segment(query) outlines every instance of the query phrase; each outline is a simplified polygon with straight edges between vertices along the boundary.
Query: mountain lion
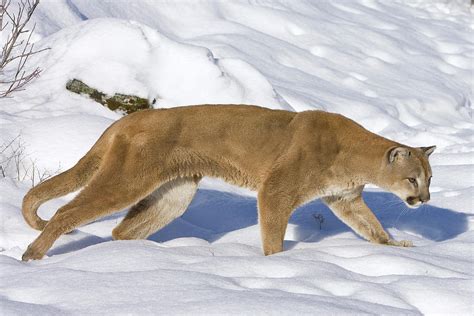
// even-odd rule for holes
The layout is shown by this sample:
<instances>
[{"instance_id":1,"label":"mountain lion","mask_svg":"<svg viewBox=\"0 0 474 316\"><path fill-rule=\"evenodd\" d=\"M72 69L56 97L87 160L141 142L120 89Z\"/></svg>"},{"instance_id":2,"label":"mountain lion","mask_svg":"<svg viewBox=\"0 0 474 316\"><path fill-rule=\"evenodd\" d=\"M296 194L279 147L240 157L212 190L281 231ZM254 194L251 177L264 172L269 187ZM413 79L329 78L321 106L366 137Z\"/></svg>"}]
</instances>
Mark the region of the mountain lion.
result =
<instances>
[{"instance_id":1,"label":"mountain lion","mask_svg":"<svg viewBox=\"0 0 474 316\"><path fill-rule=\"evenodd\" d=\"M372 183L395 194L412 208L430 200L429 187L432 172L427 158L436 146L415 148L397 143L372 133L353 121L341 115L319 111L294 112L241 105L201 105L166 109L146 110L129 115L117 121L108 128L89 151L74 167L32 188L23 199L22 213L27 223L42 232L23 255L23 260L41 259L59 236L80 226L133 205L123 220L112 232L113 239L135 239L146 238L184 213L193 198L202 176L217 177L231 183L258 191L258 215L264 254L269 255L282 251L285 232L289 218L295 208L319 196L339 218L361 236L373 243L397 246L412 246L411 242L392 240L363 200L361 194L365 184ZM37 209L44 202L64 195L83 188L73 200L60 208L48 223L37 215Z\"/></svg>"}]
</instances>

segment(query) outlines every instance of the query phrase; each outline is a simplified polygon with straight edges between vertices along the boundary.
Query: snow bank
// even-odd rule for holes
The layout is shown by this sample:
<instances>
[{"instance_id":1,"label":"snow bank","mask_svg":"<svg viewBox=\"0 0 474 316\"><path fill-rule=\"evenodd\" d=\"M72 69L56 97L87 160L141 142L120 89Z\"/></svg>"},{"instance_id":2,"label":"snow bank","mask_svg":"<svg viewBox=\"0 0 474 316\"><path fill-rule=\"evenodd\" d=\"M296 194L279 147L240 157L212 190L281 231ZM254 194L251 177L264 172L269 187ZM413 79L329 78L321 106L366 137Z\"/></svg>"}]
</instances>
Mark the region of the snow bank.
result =
<instances>
[{"instance_id":1,"label":"snow bank","mask_svg":"<svg viewBox=\"0 0 474 316\"><path fill-rule=\"evenodd\" d=\"M32 63L38 63L44 70L41 77L30 87L27 93L19 92L17 98L4 101L7 110L2 127L6 134L5 141L19 135L30 157L43 169L54 170L60 165L64 168L69 168L83 155L108 125L119 116L92 102L65 90L65 83L74 77L108 94L121 93L132 94L156 100L156 107L165 107L205 103L230 103L263 104L275 108L291 108L282 101L262 74L243 61L230 58L217 60L208 49L172 41L154 30L138 23L114 19L98 19L88 22L84 22L58 32L39 43L39 47L50 47L46 54L33 56ZM54 125L54 142L51 142L51 129ZM11 118L12 113L23 113L20 117ZM52 152L57 160L49 159ZM30 123L29 119L34 119L34 123Z\"/></svg>"},{"instance_id":2,"label":"snow bank","mask_svg":"<svg viewBox=\"0 0 474 316\"><path fill-rule=\"evenodd\" d=\"M436 142L441 150L451 146L452 151L466 151L458 145L463 144L472 127L472 54L474 43L468 1L417 1L399 2L375 1L327 2L291 2L279 1L251 4L241 1L202 2L198 4L191 1L165 2L157 5L152 2L94 2L78 0L67 2L70 7L69 13L80 19L111 17L140 21L158 31L164 36L182 43L201 46L200 58L191 58L199 49L183 58L180 52L157 61L164 70L154 72L159 82L153 81L153 87L163 86L162 93L178 103L214 102L218 100L235 103L253 102L271 107L287 104L297 111L317 108L339 112L357 120L372 130L401 141L414 144ZM45 1L42 6L41 35L46 36L60 28L51 26L50 20L63 26L75 23L72 19L58 17L53 9L60 5L55 1ZM248 99L241 97L256 94L255 90L265 91L264 95ZM238 64L232 70L225 66L229 63L229 59ZM216 68L209 67L207 58L217 63ZM205 86L209 80L213 80L212 89ZM216 79L222 70L224 76Z\"/></svg>"},{"instance_id":3,"label":"snow bank","mask_svg":"<svg viewBox=\"0 0 474 316\"><path fill-rule=\"evenodd\" d=\"M25 94L19 93L14 100L3 101L8 114L22 112L11 121L15 128L8 127L9 116L3 116L5 131L10 138L22 131L17 121L54 115L93 115L116 119L117 115L95 105L92 101L73 95L63 88L68 79L77 78L110 94L118 92L133 94L156 100L156 108L203 103L232 103L257 104L269 107L294 110L323 109L347 115L372 130L395 140L416 146L438 144L437 152L456 153L472 151L472 60L473 42L469 11L461 4L450 4L448 14L447 4L441 1L431 5L357 1L349 3L305 2L290 3L274 1L259 6L238 1L194 3L185 1L176 3L130 2L96 2L78 0L73 1L43 1L36 16L38 48L51 47L49 51L33 57L32 64L38 64L45 71ZM67 157L57 156L63 166L68 168L74 161ZM45 160L34 157L40 165Z\"/></svg>"},{"instance_id":4,"label":"snow bank","mask_svg":"<svg viewBox=\"0 0 474 316\"><path fill-rule=\"evenodd\" d=\"M185 215L151 237L149 241L110 241L110 231L121 218L115 216L93 223L61 238L49 253L49 258L26 264L18 260L26 246L36 234L24 224L18 213L18 206L25 188L17 188L6 180L0 182L0 189L9 191L9 197L0 201L5 228L0 245L4 250L0 259L1 305L5 314L43 313L54 314L154 314L158 313L177 314L342 314L365 313L388 314L469 314L471 310L472 261L468 260L474 236L466 214L430 205L412 215L402 215L406 210L401 204L390 206L386 202L396 198L383 193L367 193L365 198L394 238L411 238L418 247L409 249L372 245L359 238L319 202L314 202L297 211L291 219L285 243L287 251L270 257L262 257L256 216L255 199L215 191L201 190ZM325 219L321 231L313 214L322 214ZM466 195L446 200L471 198Z\"/></svg>"}]
</instances>

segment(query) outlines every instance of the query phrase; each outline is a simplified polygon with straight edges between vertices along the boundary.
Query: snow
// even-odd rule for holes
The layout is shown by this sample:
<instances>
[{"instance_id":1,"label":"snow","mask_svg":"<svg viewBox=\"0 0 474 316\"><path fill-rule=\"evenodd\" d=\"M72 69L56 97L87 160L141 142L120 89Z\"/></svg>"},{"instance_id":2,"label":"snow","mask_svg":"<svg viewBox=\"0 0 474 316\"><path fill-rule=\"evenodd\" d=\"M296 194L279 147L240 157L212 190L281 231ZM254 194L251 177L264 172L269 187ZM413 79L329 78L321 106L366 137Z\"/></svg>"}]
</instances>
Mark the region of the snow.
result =
<instances>
[{"instance_id":1,"label":"snow","mask_svg":"<svg viewBox=\"0 0 474 316\"><path fill-rule=\"evenodd\" d=\"M243 103L298 111L318 109L341 113L384 136L412 146L439 146L431 158L433 176L430 205L410 211L396 197L371 186L363 196L393 238L414 240L415 248L399 248L374 245L362 240L317 200L294 212L286 234L284 252L268 257L262 256L254 193L213 179L205 179L187 213L145 241L112 241L110 234L126 211L104 218L61 237L43 260L25 263L19 261L28 244L39 234L23 221L20 209L22 198L32 183L10 179L16 175L13 164L6 170L9 177L0 179L0 312L5 315L50 314L379 314L470 315L474 313L473 246L474 147L472 113L474 26L468 0L408 1L184 1L172 2L136 1L42 0L32 21L37 23L34 39L38 48L52 48L31 58L31 64L43 68L42 76L12 98L0 100L0 145L18 137L25 151L25 168L33 164L42 171L66 170L76 162L119 115L64 88L68 79L77 78L109 94L130 93L154 100L156 108L205 103ZM42 205L39 214L46 219L71 198L74 193ZM313 216L322 215L325 221L320 225Z\"/></svg>"}]
</instances>

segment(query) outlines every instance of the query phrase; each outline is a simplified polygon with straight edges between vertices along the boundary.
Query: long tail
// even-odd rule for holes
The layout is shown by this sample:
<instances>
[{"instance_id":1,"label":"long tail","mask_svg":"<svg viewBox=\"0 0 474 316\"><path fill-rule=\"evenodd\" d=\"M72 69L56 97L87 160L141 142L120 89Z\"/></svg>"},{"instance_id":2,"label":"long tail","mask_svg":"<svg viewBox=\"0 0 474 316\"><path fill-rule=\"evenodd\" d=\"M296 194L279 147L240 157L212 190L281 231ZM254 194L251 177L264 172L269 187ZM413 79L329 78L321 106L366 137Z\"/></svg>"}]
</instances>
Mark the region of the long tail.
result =
<instances>
[{"instance_id":1,"label":"long tail","mask_svg":"<svg viewBox=\"0 0 474 316\"><path fill-rule=\"evenodd\" d=\"M95 145L74 167L45 181L34 187L24 196L22 207L22 213L25 220L33 229L42 230L47 223L47 221L40 218L37 213L39 206L45 202L77 190L87 184L99 167L102 157L95 149Z\"/></svg>"}]
</instances>

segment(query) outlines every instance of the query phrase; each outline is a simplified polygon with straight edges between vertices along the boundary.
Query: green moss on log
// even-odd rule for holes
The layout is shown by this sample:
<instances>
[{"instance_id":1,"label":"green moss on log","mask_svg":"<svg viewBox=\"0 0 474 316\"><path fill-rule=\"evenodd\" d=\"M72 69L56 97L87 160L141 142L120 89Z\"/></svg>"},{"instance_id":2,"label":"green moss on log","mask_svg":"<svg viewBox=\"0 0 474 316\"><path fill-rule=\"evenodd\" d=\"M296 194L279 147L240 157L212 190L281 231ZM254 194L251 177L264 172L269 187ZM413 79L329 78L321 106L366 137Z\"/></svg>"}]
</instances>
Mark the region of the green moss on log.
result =
<instances>
[{"instance_id":1,"label":"green moss on log","mask_svg":"<svg viewBox=\"0 0 474 316\"><path fill-rule=\"evenodd\" d=\"M140 110L152 108L148 100L137 96L121 94L114 94L113 96L109 96L101 92L96 89L90 87L83 82L77 79L69 80L66 85L66 89L72 92L87 96L99 103L105 106L114 111L118 111L124 113L129 114Z\"/></svg>"}]
</instances>

